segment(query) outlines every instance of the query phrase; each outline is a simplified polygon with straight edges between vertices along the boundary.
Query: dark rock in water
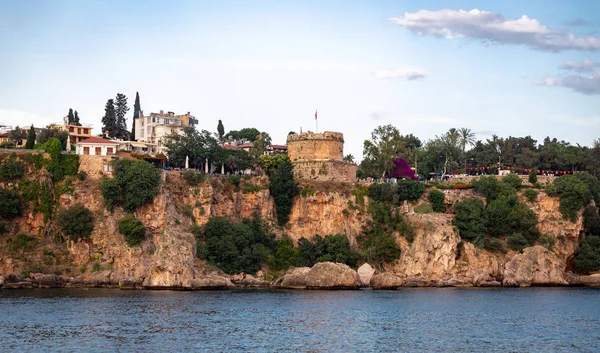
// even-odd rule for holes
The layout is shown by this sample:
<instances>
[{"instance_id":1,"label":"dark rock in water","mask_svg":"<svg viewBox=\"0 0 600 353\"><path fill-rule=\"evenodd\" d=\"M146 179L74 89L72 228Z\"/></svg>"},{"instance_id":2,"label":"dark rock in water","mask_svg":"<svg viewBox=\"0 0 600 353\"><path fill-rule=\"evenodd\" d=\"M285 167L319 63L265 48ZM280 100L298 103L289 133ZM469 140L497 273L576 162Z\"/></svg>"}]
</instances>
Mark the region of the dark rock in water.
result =
<instances>
[{"instance_id":1,"label":"dark rock in water","mask_svg":"<svg viewBox=\"0 0 600 353\"><path fill-rule=\"evenodd\" d=\"M119 288L125 290L129 290L144 289L143 284L142 286L142 281L138 279L138 280L130 278L126 279L121 279L119 282Z\"/></svg>"},{"instance_id":2,"label":"dark rock in water","mask_svg":"<svg viewBox=\"0 0 600 353\"><path fill-rule=\"evenodd\" d=\"M29 277L30 277L32 283L41 288L61 288L65 287L65 282L61 276L56 275L52 274L34 273L30 273Z\"/></svg>"}]
</instances>

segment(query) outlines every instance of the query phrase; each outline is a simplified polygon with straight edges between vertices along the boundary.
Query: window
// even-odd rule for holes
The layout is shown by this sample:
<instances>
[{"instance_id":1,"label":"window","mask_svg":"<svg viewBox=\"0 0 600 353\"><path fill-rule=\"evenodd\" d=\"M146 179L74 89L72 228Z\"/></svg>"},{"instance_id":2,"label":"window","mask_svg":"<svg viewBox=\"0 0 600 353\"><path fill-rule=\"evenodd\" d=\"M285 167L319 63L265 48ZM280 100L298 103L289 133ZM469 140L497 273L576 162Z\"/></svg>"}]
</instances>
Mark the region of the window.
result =
<instances>
[{"instance_id":1,"label":"window","mask_svg":"<svg viewBox=\"0 0 600 353\"><path fill-rule=\"evenodd\" d=\"M100 155L102 154L101 150L103 149L100 147L95 147L95 155Z\"/></svg>"},{"instance_id":2,"label":"window","mask_svg":"<svg viewBox=\"0 0 600 353\"><path fill-rule=\"evenodd\" d=\"M90 147L84 147L83 150L83 154L85 155L89 155L90 153Z\"/></svg>"},{"instance_id":3,"label":"window","mask_svg":"<svg viewBox=\"0 0 600 353\"><path fill-rule=\"evenodd\" d=\"M107 147L107 155L112 155L113 153L113 148L111 147Z\"/></svg>"}]
</instances>

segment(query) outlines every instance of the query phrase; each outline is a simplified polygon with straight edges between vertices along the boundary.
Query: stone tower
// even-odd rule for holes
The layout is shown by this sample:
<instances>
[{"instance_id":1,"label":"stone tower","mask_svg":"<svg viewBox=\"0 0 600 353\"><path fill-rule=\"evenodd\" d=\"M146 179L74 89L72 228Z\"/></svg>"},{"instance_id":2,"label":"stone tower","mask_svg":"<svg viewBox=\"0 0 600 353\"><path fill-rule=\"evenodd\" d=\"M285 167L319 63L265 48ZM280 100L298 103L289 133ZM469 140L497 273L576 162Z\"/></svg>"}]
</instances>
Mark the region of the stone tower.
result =
<instances>
[{"instance_id":1,"label":"stone tower","mask_svg":"<svg viewBox=\"0 0 600 353\"><path fill-rule=\"evenodd\" d=\"M287 141L288 151L288 155L294 166L294 173L297 178L309 179L323 181L333 181L354 182L356 179L356 172L358 167L353 163L343 161L343 147L344 141L342 133L325 131L327 132L317 133L310 132L288 135Z\"/></svg>"}]
</instances>

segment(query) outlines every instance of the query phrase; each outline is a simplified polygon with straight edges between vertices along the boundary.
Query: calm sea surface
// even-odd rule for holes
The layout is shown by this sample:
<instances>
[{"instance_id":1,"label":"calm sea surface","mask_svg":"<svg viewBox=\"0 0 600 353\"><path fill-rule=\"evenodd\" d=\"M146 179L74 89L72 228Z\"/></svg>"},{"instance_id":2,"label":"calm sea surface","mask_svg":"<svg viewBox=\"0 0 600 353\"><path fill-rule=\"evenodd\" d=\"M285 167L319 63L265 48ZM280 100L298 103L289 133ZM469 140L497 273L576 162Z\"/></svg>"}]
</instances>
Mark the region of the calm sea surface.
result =
<instances>
[{"instance_id":1,"label":"calm sea surface","mask_svg":"<svg viewBox=\"0 0 600 353\"><path fill-rule=\"evenodd\" d=\"M102 351L175 352L190 351L227 352L294 352L390 352L394 351L505 352L572 352L600 352L600 289L561 289L543 288L521 289L479 289L431 288L394 291L302 291L242 290L206 292L150 291L123 291L112 289L51 289L0 291L0 351L30 352L65 351L97 352Z\"/></svg>"}]
</instances>

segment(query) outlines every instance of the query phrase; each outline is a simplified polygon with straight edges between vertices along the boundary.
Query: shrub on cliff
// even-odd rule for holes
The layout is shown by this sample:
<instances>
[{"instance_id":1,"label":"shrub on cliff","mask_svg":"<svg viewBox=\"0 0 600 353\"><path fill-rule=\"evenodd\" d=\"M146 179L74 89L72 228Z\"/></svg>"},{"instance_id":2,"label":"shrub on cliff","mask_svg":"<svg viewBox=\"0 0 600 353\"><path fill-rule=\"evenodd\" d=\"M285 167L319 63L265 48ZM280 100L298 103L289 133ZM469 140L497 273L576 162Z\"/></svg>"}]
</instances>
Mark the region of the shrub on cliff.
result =
<instances>
[{"instance_id":1,"label":"shrub on cliff","mask_svg":"<svg viewBox=\"0 0 600 353\"><path fill-rule=\"evenodd\" d=\"M120 205L126 210L132 212L136 210L140 205L151 203L159 191L160 179L159 173L153 165L145 161L137 160L118 160L114 162L114 179L105 178L102 182L102 193L107 207L110 211L115 205Z\"/></svg>"},{"instance_id":2,"label":"shrub on cliff","mask_svg":"<svg viewBox=\"0 0 600 353\"><path fill-rule=\"evenodd\" d=\"M590 205L584 209L583 216L583 224L584 232L588 235L600 235L600 216L599 218L598 208Z\"/></svg>"},{"instance_id":3,"label":"shrub on cliff","mask_svg":"<svg viewBox=\"0 0 600 353\"><path fill-rule=\"evenodd\" d=\"M8 189L0 188L0 218L9 220L18 217L22 215L22 206L21 199L18 192Z\"/></svg>"},{"instance_id":4,"label":"shrub on cliff","mask_svg":"<svg viewBox=\"0 0 600 353\"><path fill-rule=\"evenodd\" d=\"M274 243L274 235L265 231L260 221L256 219L252 221L245 220L241 223L234 223L222 217L214 217L209 219L204 228L204 235L206 248L203 252L207 260L227 273L231 274L243 272L248 273L254 273L259 270L272 251Z\"/></svg>"},{"instance_id":5,"label":"shrub on cliff","mask_svg":"<svg viewBox=\"0 0 600 353\"><path fill-rule=\"evenodd\" d=\"M538 192L533 189L526 189L523 193L523 194L528 200L528 201L532 203L535 202Z\"/></svg>"},{"instance_id":6,"label":"shrub on cliff","mask_svg":"<svg viewBox=\"0 0 600 353\"><path fill-rule=\"evenodd\" d=\"M382 202L386 202L391 203L397 201L397 196L398 185L391 183L374 183L369 186L367 194L370 198L376 201Z\"/></svg>"},{"instance_id":7,"label":"shrub on cliff","mask_svg":"<svg viewBox=\"0 0 600 353\"><path fill-rule=\"evenodd\" d=\"M142 222L133 216L127 216L120 220L118 228L120 233L124 236L126 243L131 247L140 245L142 241L146 238L146 228Z\"/></svg>"},{"instance_id":8,"label":"shrub on cliff","mask_svg":"<svg viewBox=\"0 0 600 353\"><path fill-rule=\"evenodd\" d=\"M289 161L289 157L285 154L278 154L274 155L261 155L258 159L258 163L260 167L264 170L269 177L273 175L276 171L280 163L287 161Z\"/></svg>"},{"instance_id":9,"label":"shrub on cliff","mask_svg":"<svg viewBox=\"0 0 600 353\"><path fill-rule=\"evenodd\" d=\"M298 266L305 266L312 267L315 263L328 261L344 263L350 266L355 266L358 259L358 255L351 247L347 237L342 233L337 235L326 235L323 239L320 235L316 235L310 240L303 237L298 242Z\"/></svg>"},{"instance_id":10,"label":"shrub on cliff","mask_svg":"<svg viewBox=\"0 0 600 353\"><path fill-rule=\"evenodd\" d=\"M558 178L552 184L556 192L560 199L560 203L559 210L563 216L565 218L575 222L578 217L577 212L589 204L593 198L588 185L575 175L566 175Z\"/></svg>"},{"instance_id":11,"label":"shrub on cliff","mask_svg":"<svg viewBox=\"0 0 600 353\"><path fill-rule=\"evenodd\" d=\"M434 212L445 212L446 208L444 203L445 199L445 195L442 191L435 189L434 189L429 193L428 198L432 205L432 208Z\"/></svg>"},{"instance_id":12,"label":"shrub on cliff","mask_svg":"<svg viewBox=\"0 0 600 353\"><path fill-rule=\"evenodd\" d=\"M592 271L600 271L600 236L590 236L586 238L581 238L579 244L579 249L576 254L575 259L575 265L576 271L580 273L587 274Z\"/></svg>"},{"instance_id":13,"label":"shrub on cliff","mask_svg":"<svg viewBox=\"0 0 600 353\"><path fill-rule=\"evenodd\" d=\"M485 234L486 230L484 214L484 209L483 200L473 197L460 202L456 203L454 207L455 219L453 223L459 230L461 238L472 242L476 242L481 240Z\"/></svg>"},{"instance_id":14,"label":"shrub on cliff","mask_svg":"<svg viewBox=\"0 0 600 353\"><path fill-rule=\"evenodd\" d=\"M295 266L298 260L298 250L294 246L292 239L288 236L284 236L276 241L275 245L275 249L273 257L274 269L277 270L285 270L293 266Z\"/></svg>"},{"instance_id":15,"label":"shrub on cliff","mask_svg":"<svg viewBox=\"0 0 600 353\"><path fill-rule=\"evenodd\" d=\"M507 242L510 248L517 251L521 251L529 244L526 238L520 233L514 233L507 238Z\"/></svg>"},{"instance_id":16,"label":"shrub on cliff","mask_svg":"<svg viewBox=\"0 0 600 353\"><path fill-rule=\"evenodd\" d=\"M182 174L183 179L191 186L196 186L201 183L205 180L205 175L200 173L198 173L193 170L185 170Z\"/></svg>"},{"instance_id":17,"label":"shrub on cliff","mask_svg":"<svg viewBox=\"0 0 600 353\"><path fill-rule=\"evenodd\" d=\"M65 209L60 209L57 215L58 224L63 234L70 237L74 240L84 238L88 238L91 234L94 228L94 217L91 211L81 204L79 203Z\"/></svg>"},{"instance_id":18,"label":"shrub on cliff","mask_svg":"<svg viewBox=\"0 0 600 353\"><path fill-rule=\"evenodd\" d=\"M425 188L423 183L414 180L402 179L403 180L398 180L397 185L398 185L397 192L399 201L408 200L416 200L420 199L424 192Z\"/></svg>"},{"instance_id":19,"label":"shrub on cliff","mask_svg":"<svg viewBox=\"0 0 600 353\"><path fill-rule=\"evenodd\" d=\"M0 164L0 180L6 182L13 181L19 179L23 176L25 168L23 163L17 160L15 155L13 152L6 160Z\"/></svg>"},{"instance_id":20,"label":"shrub on cliff","mask_svg":"<svg viewBox=\"0 0 600 353\"><path fill-rule=\"evenodd\" d=\"M515 221L515 216L512 211L513 208L516 204L516 197L504 197L490 201L484 211L485 225L488 233L494 236L498 236L509 235L511 228Z\"/></svg>"},{"instance_id":21,"label":"shrub on cliff","mask_svg":"<svg viewBox=\"0 0 600 353\"><path fill-rule=\"evenodd\" d=\"M530 183L534 185L538 182L537 177L537 169L532 169L529 174L528 177L529 184Z\"/></svg>"},{"instance_id":22,"label":"shrub on cliff","mask_svg":"<svg viewBox=\"0 0 600 353\"><path fill-rule=\"evenodd\" d=\"M515 189L521 188L522 182L521 178L517 175L513 173L510 173L502 178L502 182L509 185Z\"/></svg>"},{"instance_id":23,"label":"shrub on cliff","mask_svg":"<svg viewBox=\"0 0 600 353\"><path fill-rule=\"evenodd\" d=\"M575 177L587 185L587 186L590 191L592 198L598 206L600 203L600 181L594 176L586 172L581 172L574 174Z\"/></svg>"},{"instance_id":24,"label":"shrub on cliff","mask_svg":"<svg viewBox=\"0 0 600 353\"><path fill-rule=\"evenodd\" d=\"M298 185L295 183L293 173L293 164L287 159L278 164L277 169L270 178L270 192L274 198L276 209L278 223L281 225L285 225L288 221L294 199L300 192Z\"/></svg>"}]
</instances>

